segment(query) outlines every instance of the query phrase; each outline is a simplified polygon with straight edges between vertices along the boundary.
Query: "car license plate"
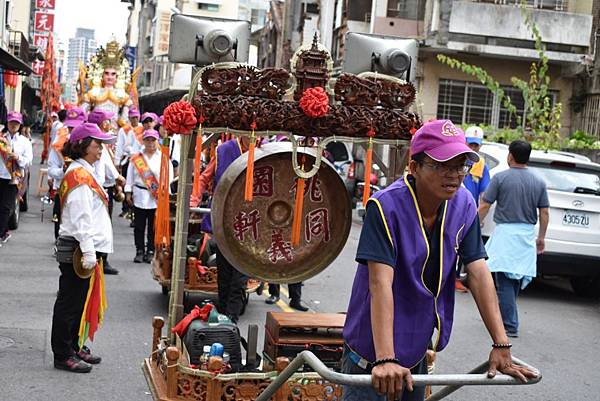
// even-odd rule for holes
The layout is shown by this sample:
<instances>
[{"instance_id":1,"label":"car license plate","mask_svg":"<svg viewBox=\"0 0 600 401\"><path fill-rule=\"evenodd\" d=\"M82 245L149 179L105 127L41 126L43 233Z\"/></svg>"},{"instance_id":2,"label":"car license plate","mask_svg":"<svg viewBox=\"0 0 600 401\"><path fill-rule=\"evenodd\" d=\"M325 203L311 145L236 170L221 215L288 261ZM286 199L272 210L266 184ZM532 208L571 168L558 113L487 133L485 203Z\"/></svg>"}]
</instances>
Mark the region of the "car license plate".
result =
<instances>
[{"instance_id":1,"label":"car license plate","mask_svg":"<svg viewBox=\"0 0 600 401\"><path fill-rule=\"evenodd\" d=\"M565 210L562 221L562 224L568 226L573 226L583 228L590 228L590 215L586 213L578 211L570 210Z\"/></svg>"}]
</instances>

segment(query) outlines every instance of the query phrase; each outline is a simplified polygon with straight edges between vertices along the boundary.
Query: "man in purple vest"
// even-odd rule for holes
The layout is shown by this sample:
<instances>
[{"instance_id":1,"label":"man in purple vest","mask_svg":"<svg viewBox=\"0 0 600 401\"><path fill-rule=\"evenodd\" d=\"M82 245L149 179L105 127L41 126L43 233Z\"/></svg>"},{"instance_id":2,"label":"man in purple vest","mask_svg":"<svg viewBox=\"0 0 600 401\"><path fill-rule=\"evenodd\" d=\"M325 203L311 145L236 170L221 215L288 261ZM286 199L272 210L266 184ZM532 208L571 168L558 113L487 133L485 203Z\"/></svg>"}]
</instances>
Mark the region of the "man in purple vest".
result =
<instances>
[{"instance_id":1,"label":"man in purple vest","mask_svg":"<svg viewBox=\"0 0 600 401\"><path fill-rule=\"evenodd\" d=\"M220 313L226 315L236 324L244 307L244 295L246 290L248 277L236 269L224 256L217 247L216 253L218 294L218 309ZM216 148L216 157L210 160L200 177L199 193L203 194L211 182L214 191L226 169L240 156L249 149L249 141L247 137L240 137L224 142ZM205 215L202 224L202 231L213 234L210 215Z\"/></svg>"},{"instance_id":2,"label":"man in purple vest","mask_svg":"<svg viewBox=\"0 0 600 401\"><path fill-rule=\"evenodd\" d=\"M428 347L440 352L447 345L452 327L454 307L454 286L457 255L463 260L469 275L470 288L493 342L488 376L493 377L497 370L525 381L536 373L512 364L510 346L501 319L493 281L485 262L486 254L481 238L476 206L472 196L460 184L470 168L468 161L476 163L480 157L465 144L464 134L448 119L428 122L414 134L410 148L409 174L373 195L367 203L365 220L358 247L356 258L358 265L348 309L344 331L346 345L342 362L342 372L353 374L372 374L372 387L344 386L343 397L344 401L386 400L424 400L424 387L413 387L411 374L427 374L425 355Z\"/></svg>"}]
</instances>

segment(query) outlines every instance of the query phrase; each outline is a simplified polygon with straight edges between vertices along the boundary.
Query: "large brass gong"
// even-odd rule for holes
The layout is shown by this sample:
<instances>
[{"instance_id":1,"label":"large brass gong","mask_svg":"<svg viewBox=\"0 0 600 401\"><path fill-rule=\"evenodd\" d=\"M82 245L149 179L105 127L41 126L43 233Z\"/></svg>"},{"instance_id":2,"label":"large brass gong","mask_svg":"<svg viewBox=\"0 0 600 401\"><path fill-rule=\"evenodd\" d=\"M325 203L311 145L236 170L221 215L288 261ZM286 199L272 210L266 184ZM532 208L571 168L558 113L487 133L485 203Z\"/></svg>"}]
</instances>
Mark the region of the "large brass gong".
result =
<instances>
[{"instance_id":1,"label":"large brass gong","mask_svg":"<svg viewBox=\"0 0 600 401\"><path fill-rule=\"evenodd\" d=\"M274 283L292 283L302 281L314 276L326 268L338 255L344 247L351 225L351 205L349 196L342 180L331 164L323 160L317 174L312 178L305 181L304 203L303 207L300 244L294 248L291 243L293 214L297 178L292 166L292 149L290 143L270 143L255 150L253 201L244 201L244 194L247 159L247 153L241 156L226 169L215 190L211 210L212 227L219 249L231 264L246 275ZM305 155L305 171L310 171L315 160L315 150L298 148L298 157Z\"/></svg>"}]
</instances>

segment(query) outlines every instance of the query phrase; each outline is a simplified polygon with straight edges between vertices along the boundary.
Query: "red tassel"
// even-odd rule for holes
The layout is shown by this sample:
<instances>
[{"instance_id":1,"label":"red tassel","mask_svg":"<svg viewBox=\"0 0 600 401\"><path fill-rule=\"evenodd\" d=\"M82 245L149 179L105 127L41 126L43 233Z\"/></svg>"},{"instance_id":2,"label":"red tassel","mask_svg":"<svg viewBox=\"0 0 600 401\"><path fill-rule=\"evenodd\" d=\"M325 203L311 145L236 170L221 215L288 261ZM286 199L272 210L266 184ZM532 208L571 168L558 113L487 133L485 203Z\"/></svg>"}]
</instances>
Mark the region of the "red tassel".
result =
<instances>
[{"instance_id":1,"label":"red tassel","mask_svg":"<svg viewBox=\"0 0 600 401\"><path fill-rule=\"evenodd\" d=\"M292 227L292 239L291 237L292 246L298 246L300 243L301 228L303 215L303 204L304 200L305 180L299 177L297 180L296 191L295 203Z\"/></svg>"}]
</instances>

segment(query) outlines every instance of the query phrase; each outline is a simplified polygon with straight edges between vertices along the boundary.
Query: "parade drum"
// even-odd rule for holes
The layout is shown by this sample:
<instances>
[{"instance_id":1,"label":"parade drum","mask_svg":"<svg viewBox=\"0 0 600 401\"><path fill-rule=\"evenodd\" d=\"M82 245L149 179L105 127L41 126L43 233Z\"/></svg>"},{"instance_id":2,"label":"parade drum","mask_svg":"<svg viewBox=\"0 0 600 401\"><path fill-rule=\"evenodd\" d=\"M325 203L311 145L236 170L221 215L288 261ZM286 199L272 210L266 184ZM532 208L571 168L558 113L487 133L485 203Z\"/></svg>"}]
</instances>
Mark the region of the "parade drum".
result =
<instances>
[{"instance_id":1,"label":"parade drum","mask_svg":"<svg viewBox=\"0 0 600 401\"><path fill-rule=\"evenodd\" d=\"M247 160L247 152L238 158L226 169L215 190L211 208L212 228L220 251L233 266L246 275L273 283L295 283L313 277L332 263L344 247L351 225L351 202L344 183L332 165L323 158L317 174L312 178L305 181L300 244L294 248L291 243L295 190L297 177L292 168L292 149L290 143L269 143L255 150L253 201L245 201L244 194ZM305 171L310 171L315 160L315 150L298 147L298 157L305 155Z\"/></svg>"}]
</instances>

